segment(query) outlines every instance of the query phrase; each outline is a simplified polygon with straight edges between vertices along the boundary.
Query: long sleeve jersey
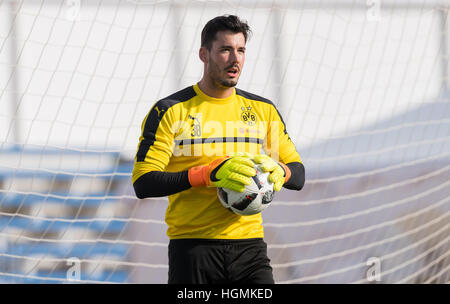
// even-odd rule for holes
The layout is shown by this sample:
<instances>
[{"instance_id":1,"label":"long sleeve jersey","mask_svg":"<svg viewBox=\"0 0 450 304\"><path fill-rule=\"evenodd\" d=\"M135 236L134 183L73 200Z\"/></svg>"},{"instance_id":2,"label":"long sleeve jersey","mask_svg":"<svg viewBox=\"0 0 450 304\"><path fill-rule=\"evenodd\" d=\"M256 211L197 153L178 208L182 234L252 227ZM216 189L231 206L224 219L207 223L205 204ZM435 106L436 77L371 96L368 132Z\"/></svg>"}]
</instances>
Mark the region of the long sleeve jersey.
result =
<instances>
[{"instance_id":1,"label":"long sleeve jersey","mask_svg":"<svg viewBox=\"0 0 450 304\"><path fill-rule=\"evenodd\" d=\"M303 168L300 157L288 134L281 116L272 102L264 98L239 89L234 89L233 94L227 98L219 99L211 97L202 92L196 84L160 100L154 105L144 119L132 176L133 183L145 177L150 172L165 174L169 177L169 185L173 180L176 193L169 195L169 203L165 218L168 227L167 234L170 239L191 238L229 239L259 238L264 236L261 215L240 216L229 211L222 206L217 196L217 190L213 187L190 187L187 178L187 170L195 166L208 164L217 158L238 151L256 154L264 152L276 160L295 167L299 165ZM154 188L158 185L148 185Z\"/></svg>"}]
</instances>

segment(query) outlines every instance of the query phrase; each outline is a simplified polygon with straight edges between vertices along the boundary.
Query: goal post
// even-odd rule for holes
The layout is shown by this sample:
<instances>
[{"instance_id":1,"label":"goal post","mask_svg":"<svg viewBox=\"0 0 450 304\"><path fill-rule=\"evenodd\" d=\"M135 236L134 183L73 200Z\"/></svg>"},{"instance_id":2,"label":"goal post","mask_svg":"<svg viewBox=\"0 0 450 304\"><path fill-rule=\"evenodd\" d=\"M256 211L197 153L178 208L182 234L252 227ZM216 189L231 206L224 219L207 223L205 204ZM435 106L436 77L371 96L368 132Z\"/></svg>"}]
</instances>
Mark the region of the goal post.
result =
<instances>
[{"instance_id":1,"label":"goal post","mask_svg":"<svg viewBox=\"0 0 450 304\"><path fill-rule=\"evenodd\" d=\"M449 211L450 117L448 82L449 21L447 1L334 0L326 1L106 0L28 1L0 1L0 283L61 283L72 282L105 283L167 283L167 239L164 218L168 198L137 200L131 184L131 172L143 118L157 100L200 80L203 68L198 56L201 30L207 21L218 15L235 14L248 21L253 33L247 43L246 60L238 87L272 100L277 106L306 168L306 184L301 192L282 190L263 214L265 235L276 283L448 283L450 279Z\"/></svg>"}]
</instances>

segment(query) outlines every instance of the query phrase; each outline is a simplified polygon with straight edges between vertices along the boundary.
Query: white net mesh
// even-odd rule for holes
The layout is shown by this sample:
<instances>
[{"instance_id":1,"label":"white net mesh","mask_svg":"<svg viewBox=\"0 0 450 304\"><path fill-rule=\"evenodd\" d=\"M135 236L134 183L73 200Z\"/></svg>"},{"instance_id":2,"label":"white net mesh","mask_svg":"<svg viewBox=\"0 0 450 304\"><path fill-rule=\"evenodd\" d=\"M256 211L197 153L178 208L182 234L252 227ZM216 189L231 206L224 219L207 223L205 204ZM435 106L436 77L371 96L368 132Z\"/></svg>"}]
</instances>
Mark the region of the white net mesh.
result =
<instances>
[{"instance_id":1,"label":"white net mesh","mask_svg":"<svg viewBox=\"0 0 450 304\"><path fill-rule=\"evenodd\" d=\"M281 191L270 208L263 212L265 233L276 281L282 283L444 283L450 280L450 259L449 224L450 108L448 100L448 2L441 1L241 1L25 1L0 1L0 282L63 282L67 281L163 283L167 281L167 240L164 218L167 199L136 200L131 184L130 174L143 118L156 100L197 82L201 77L203 68L198 57L201 30L206 22L217 15L236 14L249 22L254 34L248 42L245 67L238 87L273 100L281 113L306 167L307 181L302 192Z\"/></svg>"}]
</instances>

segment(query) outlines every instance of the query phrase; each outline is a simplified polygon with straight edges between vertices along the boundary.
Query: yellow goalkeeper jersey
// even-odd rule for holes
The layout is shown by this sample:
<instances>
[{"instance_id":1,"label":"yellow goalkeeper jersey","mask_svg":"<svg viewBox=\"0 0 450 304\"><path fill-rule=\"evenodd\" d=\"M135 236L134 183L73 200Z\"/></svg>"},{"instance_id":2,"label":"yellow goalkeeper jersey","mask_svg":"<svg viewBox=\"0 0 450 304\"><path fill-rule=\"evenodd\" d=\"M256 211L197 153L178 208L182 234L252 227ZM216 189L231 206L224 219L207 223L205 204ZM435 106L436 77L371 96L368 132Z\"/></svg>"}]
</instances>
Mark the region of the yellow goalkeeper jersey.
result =
<instances>
[{"instance_id":1,"label":"yellow goalkeeper jersey","mask_svg":"<svg viewBox=\"0 0 450 304\"><path fill-rule=\"evenodd\" d=\"M200 90L197 84L158 101L151 109L144 119L132 176L133 183L142 175L151 171L177 172L187 170L194 166L207 165L215 159L232 152L247 152L257 155L263 151L271 157L284 163L301 162L300 157L287 133L283 120L272 102L261 97L236 88L229 98L219 99L208 96ZM168 226L167 234L170 239L193 238L224 239L260 238L264 236L261 215L240 216L224 208L217 197L216 187L192 187L192 188L169 196L169 203L166 213L165 220Z\"/></svg>"}]
</instances>

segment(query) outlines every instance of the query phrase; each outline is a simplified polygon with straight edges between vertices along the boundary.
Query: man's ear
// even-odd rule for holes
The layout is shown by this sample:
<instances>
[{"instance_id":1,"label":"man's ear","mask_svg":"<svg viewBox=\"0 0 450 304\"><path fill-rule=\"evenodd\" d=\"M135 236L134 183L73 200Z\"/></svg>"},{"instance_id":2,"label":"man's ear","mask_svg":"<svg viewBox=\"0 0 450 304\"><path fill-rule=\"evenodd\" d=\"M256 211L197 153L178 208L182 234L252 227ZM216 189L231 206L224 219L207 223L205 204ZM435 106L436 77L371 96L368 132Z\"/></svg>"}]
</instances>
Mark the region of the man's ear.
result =
<instances>
[{"instance_id":1,"label":"man's ear","mask_svg":"<svg viewBox=\"0 0 450 304\"><path fill-rule=\"evenodd\" d=\"M199 50L199 55L200 59L203 63L207 63L208 55L208 51L206 47L201 47Z\"/></svg>"}]
</instances>

